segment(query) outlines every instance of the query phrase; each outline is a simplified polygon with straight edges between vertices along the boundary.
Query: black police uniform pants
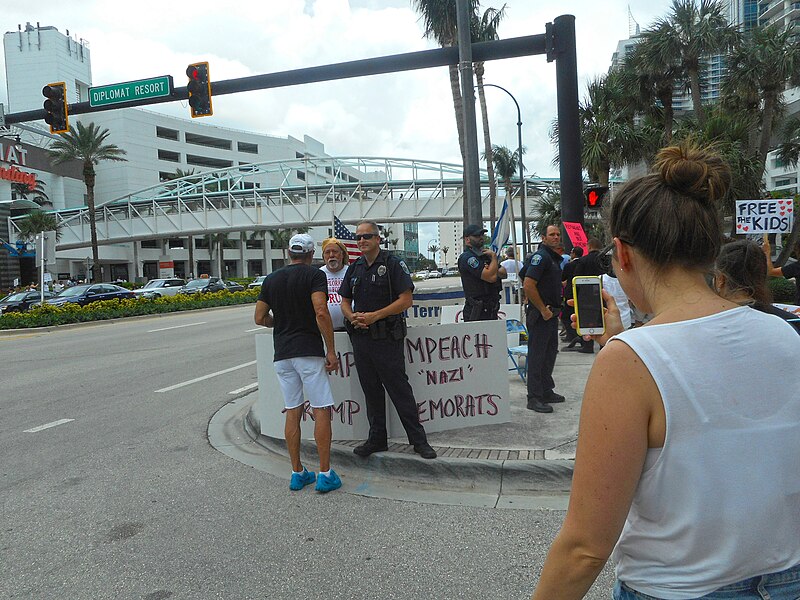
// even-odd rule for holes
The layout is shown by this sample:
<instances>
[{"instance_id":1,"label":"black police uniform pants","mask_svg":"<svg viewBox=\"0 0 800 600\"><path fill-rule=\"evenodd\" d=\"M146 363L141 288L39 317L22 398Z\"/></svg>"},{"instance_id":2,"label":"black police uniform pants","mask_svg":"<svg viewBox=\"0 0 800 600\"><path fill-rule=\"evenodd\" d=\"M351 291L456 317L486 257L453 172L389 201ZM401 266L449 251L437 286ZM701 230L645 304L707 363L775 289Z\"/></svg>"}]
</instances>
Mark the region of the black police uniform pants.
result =
<instances>
[{"instance_id":1,"label":"black police uniform pants","mask_svg":"<svg viewBox=\"0 0 800 600\"><path fill-rule=\"evenodd\" d=\"M410 444L415 445L427 442L427 436L419 420L417 405L405 370L404 339L398 340L391 339L373 340L370 333L355 333L350 336L359 379L366 401L367 416L370 425L369 440L382 446L387 441L385 393L389 394L406 432Z\"/></svg>"},{"instance_id":2,"label":"black police uniform pants","mask_svg":"<svg viewBox=\"0 0 800 600\"><path fill-rule=\"evenodd\" d=\"M527 315L528 343L527 368L527 396L529 401L540 401L553 391L555 385L552 375L558 349L558 319L555 315L548 320L544 320L536 309L530 308Z\"/></svg>"}]
</instances>

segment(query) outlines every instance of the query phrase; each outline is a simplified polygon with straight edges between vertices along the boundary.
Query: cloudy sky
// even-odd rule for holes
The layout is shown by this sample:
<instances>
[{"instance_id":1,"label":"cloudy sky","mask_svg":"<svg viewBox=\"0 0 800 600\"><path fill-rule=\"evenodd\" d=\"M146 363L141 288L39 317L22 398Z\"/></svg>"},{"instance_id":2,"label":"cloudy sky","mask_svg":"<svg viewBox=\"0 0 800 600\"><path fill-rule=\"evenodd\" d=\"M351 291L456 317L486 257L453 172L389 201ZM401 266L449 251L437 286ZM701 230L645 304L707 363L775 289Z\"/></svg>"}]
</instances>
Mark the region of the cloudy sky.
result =
<instances>
[{"instance_id":1,"label":"cloudy sky","mask_svg":"<svg viewBox=\"0 0 800 600\"><path fill-rule=\"evenodd\" d=\"M199 0L140 0L134 4L91 1L33 0L5 3L0 23L4 31L15 31L27 22L56 27L88 42L92 55L93 86L166 74L173 75L176 85L184 85L186 64L207 59L214 81L435 48L436 44L422 37L422 26L409 0L241 0L234 2ZM447 68L425 70L214 97L214 114L207 122L233 128L301 138L305 133L323 142L329 155L380 156L458 162L459 152ZM618 41L629 37L628 3L622 0L578 0L574 1L508 0L499 33L504 38L544 33L546 23L565 13L576 15L579 82L583 96L586 81L607 71ZM507 87L521 105L527 171L541 176L556 175L548 132L556 113L555 66L540 55L486 63L485 81ZM517 147L516 108L502 91L488 88L487 95L492 143ZM669 0L634 0L630 6L633 17L643 28L668 12ZM150 106L154 110L188 118L189 110L184 102ZM498 0L483 0L482 8L503 6ZM0 91L0 102L5 102L5 84Z\"/></svg>"}]
</instances>

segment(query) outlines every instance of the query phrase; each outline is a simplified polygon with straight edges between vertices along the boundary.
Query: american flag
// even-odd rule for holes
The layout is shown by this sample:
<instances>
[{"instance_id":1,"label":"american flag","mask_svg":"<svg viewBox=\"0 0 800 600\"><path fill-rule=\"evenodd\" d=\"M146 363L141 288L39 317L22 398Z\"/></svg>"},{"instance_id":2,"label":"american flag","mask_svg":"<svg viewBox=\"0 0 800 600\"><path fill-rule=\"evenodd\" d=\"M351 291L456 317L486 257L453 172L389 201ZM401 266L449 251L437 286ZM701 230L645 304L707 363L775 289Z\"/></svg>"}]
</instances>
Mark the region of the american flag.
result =
<instances>
[{"instance_id":1,"label":"american flag","mask_svg":"<svg viewBox=\"0 0 800 600\"><path fill-rule=\"evenodd\" d=\"M334 216L334 236L338 239L343 242L348 251L351 264L356 259L362 255L362 254L357 245L354 234L340 221L338 217Z\"/></svg>"}]
</instances>

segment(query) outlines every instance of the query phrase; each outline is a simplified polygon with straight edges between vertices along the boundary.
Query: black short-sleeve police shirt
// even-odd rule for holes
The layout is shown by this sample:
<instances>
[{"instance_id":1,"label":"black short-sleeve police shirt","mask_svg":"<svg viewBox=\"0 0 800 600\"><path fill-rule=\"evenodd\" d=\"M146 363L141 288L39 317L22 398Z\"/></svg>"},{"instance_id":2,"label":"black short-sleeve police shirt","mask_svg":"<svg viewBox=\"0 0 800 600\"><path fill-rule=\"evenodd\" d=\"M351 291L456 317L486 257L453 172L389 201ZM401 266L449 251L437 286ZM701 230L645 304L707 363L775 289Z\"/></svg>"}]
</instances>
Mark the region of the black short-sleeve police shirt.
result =
<instances>
[{"instance_id":1,"label":"black short-sleeve police shirt","mask_svg":"<svg viewBox=\"0 0 800 600\"><path fill-rule=\"evenodd\" d=\"M461 278L464 294L466 299L477 298L481 299L495 296L497 292L496 284L484 281L481 277L489 257L481 253L480 254L471 249L467 249L459 256L458 263L458 267Z\"/></svg>"},{"instance_id":2,"label":"black short-sleeve police shirt","mask_svg":"<svg viewBox=\"0 0 800 600\"><path fill-rule=\"evenodd\" d=\"M795 303L800 305L800 261L798 261L793 263L782 267L782 273L785 278L795 278L796 288L796 294Z\"/></svg>"},{"instance_id":3,"label":"black short-sleeve police shirt","mask_svg":"<svg viewBox=\"0 0 800 600\"><path fill-rule=\"evenodd\" d=\"M404 261L382 249L372 265L367 265L366 259L362 256L349 266L339 290L340 296L353 300L352 310L356 312L371 312L381 309L395 301L401 293L414 288L409 269Z\"/></svg>"},{"instance_id":4,"label":"black short-sleeve police shirt","mask_svg":"<svg viewBox=\"0 0 800 600\"><path fill-rule=\"evenodd\" d=\"M525 272L525 277L535 280L539 294L546 305L559 306L562 294L562 274L560 266L560 255L551 250L547 246L541 245L539 249L533 254Z\"/></svg>"}]
</instances>

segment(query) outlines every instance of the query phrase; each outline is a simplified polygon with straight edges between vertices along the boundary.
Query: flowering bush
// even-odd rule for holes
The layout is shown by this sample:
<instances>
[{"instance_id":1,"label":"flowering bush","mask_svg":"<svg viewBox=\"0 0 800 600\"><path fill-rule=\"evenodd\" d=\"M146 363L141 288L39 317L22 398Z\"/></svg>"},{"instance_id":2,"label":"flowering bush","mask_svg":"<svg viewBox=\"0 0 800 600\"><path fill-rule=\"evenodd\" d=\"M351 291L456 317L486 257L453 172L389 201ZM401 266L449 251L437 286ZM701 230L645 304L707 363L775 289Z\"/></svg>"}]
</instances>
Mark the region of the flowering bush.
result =
<instances>
[{"instance_id":1,"label":"flowering bush","mask_svg":"<svg viewBox=\"0 0 800 600\"><path fill-rule=\"evenodd\" d=\"M111 300L95 302L83 307L73 303L68 303L59 306L47 304L35 307L26 312L13 312L0 315L0 330L52 326L73 323L112 319L125 317L173 312L222 306L252 303L258 298L259 289L231 293L226 291L204 294L187 295L181 294L153 299L141 298L118 300Z\"/></svg>"}]
</instances>

